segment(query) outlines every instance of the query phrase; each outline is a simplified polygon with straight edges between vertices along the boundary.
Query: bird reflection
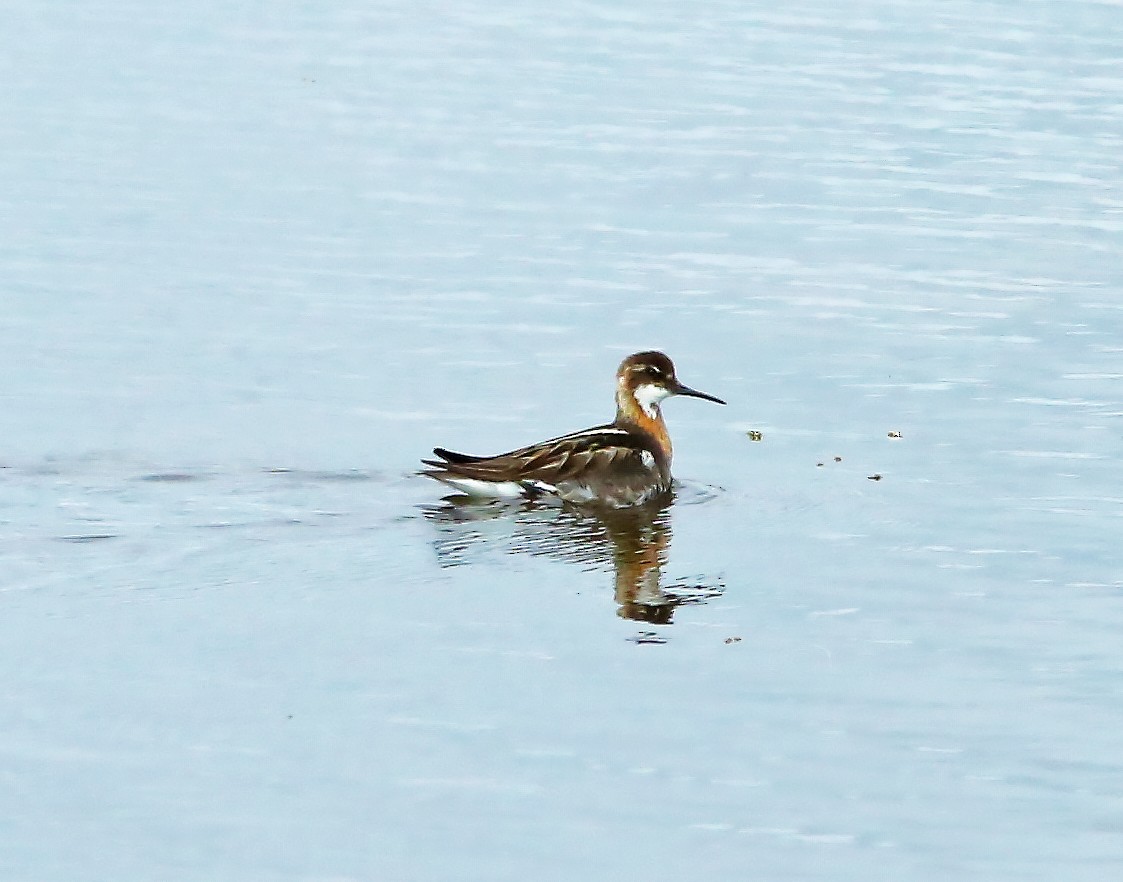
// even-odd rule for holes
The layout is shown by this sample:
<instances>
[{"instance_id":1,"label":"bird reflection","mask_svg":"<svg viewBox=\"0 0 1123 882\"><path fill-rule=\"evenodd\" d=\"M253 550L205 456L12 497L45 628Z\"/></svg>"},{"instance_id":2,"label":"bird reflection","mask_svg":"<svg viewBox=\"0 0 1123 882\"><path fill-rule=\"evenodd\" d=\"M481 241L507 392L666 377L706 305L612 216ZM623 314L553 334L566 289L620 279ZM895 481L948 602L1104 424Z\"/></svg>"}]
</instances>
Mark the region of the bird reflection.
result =
<instances>
[{"instance_id":1,"label":"bird reflection","mask_svg":"<svg viewBox=\"0 0 1123 882\"><path fill-rule=\"evenodd\" d=\"M671 623L677 606L700 603L723 593L724 586L681 583L662 585L662 570L667 563L671 536L671 508L673 493L645 505L617 509L527 502L517 506L450 496L442 505L423 507L424 515L440 532L434 543L440 565L452 567L471 563L475 554L501 550L507 553L544 556L575 563L587 569L610 570L614 573L614 595L620 617L658 625Z\"/></svg>"}]
</instances>

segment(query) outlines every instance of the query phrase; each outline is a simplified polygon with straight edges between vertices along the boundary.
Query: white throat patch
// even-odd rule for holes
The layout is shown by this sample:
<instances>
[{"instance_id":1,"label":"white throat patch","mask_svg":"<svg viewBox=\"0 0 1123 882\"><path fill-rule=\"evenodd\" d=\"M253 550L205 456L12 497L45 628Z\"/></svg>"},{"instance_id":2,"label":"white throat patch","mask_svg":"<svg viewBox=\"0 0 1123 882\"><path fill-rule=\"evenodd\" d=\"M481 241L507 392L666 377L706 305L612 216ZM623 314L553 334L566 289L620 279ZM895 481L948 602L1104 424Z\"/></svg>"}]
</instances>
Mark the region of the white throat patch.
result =
<instances>
[{"instance_id":1,"label":"white throat patch","mask_svg":"<svg viewBox=\"0 0 1123 882\"><path fill-rule=\"evenodd\" d=\"M635 397L640 406L647 415L653 419L659 416L658 404L672 394L665 387L653 384L642 384L635 389Z\"/></svg>"}]
</instances>

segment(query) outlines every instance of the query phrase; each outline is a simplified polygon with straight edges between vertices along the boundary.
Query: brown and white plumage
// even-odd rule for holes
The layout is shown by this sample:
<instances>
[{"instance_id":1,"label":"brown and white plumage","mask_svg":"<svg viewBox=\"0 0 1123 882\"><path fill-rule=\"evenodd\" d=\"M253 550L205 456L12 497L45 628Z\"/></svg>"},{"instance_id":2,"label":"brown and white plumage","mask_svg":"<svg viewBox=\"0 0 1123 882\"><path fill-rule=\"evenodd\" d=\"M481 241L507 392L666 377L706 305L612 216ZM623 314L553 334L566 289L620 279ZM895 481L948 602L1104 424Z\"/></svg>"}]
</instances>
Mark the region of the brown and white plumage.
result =
<instances>
[{"instance_id":1,"label":"brown and white plumage","mask_svg":"<svg viewBox=\"0 0 1123 882\"><path fill-rule=\"evenodd\" d=\"M421 472L471 496L507 498L533 497L548 493L569 502L605 504L614 507L637 505L668 491L671 485L672 446L658 403L668 396L679 395L698 397L724 404L719 398L686 387L677 380L673 363L661 352L641 352L624 359L617 372L616 417L612 423L584 430L494 456L473 456L435 447L434 452L440 459L422 461L431 468Z\"/></svg>"}]
</instances>

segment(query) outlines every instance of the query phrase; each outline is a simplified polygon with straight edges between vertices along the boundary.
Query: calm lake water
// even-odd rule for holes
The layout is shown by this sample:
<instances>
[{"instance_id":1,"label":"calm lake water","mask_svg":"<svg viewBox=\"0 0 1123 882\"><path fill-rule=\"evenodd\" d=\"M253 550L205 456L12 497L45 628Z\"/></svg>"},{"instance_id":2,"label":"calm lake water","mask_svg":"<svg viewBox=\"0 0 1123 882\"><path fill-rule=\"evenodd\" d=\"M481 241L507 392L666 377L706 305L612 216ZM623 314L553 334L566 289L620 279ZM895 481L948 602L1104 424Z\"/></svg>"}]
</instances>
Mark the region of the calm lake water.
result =
<instances>
[{"instance_id":1,"label":"calm lake water","mask_svg":"<svg viewBox=\"0 0 1123 882\"><path fill-rule=\"evenodd\" d=\"M1106 880L1123 872L1123 61L1123 7L1107 0L632 3L150 3L92 0L5 6L0 187L0 672L0 875L6 880L844 880ZM414 469L433 445L491 453L609 419L619 358L646 347L667 350L685 382L730 402L669 401L679 483L671 506L608 520L553 507L453 507Z\"/></svg>"}]
</instances>

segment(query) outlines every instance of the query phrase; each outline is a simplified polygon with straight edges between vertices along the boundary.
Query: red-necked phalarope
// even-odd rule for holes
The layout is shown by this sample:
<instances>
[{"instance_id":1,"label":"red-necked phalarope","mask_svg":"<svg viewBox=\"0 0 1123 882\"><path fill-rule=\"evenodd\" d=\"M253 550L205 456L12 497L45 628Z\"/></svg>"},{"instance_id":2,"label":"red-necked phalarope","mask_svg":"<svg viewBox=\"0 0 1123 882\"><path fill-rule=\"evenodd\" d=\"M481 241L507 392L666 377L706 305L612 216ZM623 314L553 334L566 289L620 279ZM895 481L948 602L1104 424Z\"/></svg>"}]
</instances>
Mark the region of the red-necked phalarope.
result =
<instances>
[{"instance_id":1,"label":"red-necked phalarope","mask_svg":"<svg viewBox=\"0 0 1123 882\"><path fill-rule=\"evenodd\" d=\"M662 352L649 351L631 355L620 364L616 376L616 417L612 423L587 429L494 456L473 456L435 447L434 454L442 460L421 460L432 468L421 472L471 496L512 499L550 494L569 502L605 504L614 507L636 506L670 490L672 444L658 404L672 395L692 396L725 405L725 401L679 383L672 361Z\"/></svg>"}]
</instances>

